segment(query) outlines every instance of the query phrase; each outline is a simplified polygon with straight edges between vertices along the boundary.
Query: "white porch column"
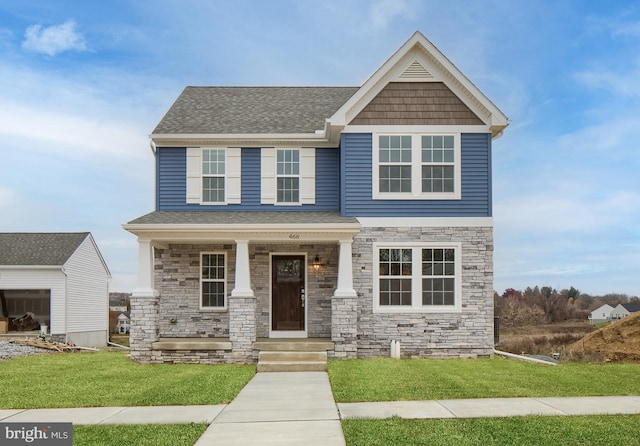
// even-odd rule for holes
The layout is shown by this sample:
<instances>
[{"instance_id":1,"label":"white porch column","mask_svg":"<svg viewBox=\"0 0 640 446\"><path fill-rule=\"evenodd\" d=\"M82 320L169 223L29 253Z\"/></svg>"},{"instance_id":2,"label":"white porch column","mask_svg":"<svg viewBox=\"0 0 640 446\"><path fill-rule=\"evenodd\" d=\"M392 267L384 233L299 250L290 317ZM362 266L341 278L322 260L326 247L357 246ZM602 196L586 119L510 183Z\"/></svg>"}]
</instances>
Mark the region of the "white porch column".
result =
<instances>
[{"instance_id":1,"label":"white porch column","mask_svg":"<svg viewBox=\"0 0 640 446\"><path fill-rule=\"evenodd\" d=\"M337 289L335 290L334 297L357 297L357 294L353 287L353 276L352 253L352 240L340 240L339 243L340 248L339 251L339 263L337 285Z\"/></svg>"},{"instance_id":2,"label":"white porch column","mask_svg":"<svg viewBox=\"0 0 640 446\"><path fill-rule=\"evenodd\" d=\"M137 281L136 287L132 293L134 297L156 297L157 293L154 289L153 253L153 248L149 239L142 239L138 238L138 258Z\"/></svg>"},{"instance_id":3,"label":"white porch column","mask_svg":"<svg viewBox=\"0 0 640 446\"><path fill-rule=\"evenodd\" d=\"M235 283L234 288L231 293L231 297L255 297L251 287L250 270L248 244L248 240L236 240L236 254L235 277Z\"/></svg>"},{"instance_id":4,"label":"white porch column","mask_svg":"<svg viewBox=\"0 0 640 446\"><path fill-rule=\"evenodd\" d=\"M153 248L149 239L138 238L138 258L137 287L132 291L131 300L130 353L131 359L144 363L149 363L154 361L153 343L159 339L159 293L154 289L153 254Z\"/></svg>"},{"instance_id":5,"label":"white porch column","mask_svg":"<svg viewBox=\"0 0 640 446\"><path fill-rule=\"evenodd\" d=\"M252 345L256 338L256 312L257 300L251 287L249 257L248 240L236 240L235 286L231 293L228 304L229 324L229 338L232 343L232 352L231 361L249 363L254 361Z\"/></svg>"}]
</instances>

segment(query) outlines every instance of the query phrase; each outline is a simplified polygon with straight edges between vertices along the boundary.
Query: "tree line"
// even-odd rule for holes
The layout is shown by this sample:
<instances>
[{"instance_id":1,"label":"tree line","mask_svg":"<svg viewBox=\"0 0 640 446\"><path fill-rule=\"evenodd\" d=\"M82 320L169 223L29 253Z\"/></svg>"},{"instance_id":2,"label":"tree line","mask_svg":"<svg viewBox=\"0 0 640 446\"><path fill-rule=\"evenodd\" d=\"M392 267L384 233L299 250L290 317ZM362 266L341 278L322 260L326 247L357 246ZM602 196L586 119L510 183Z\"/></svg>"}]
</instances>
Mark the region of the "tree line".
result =
<instances>
[{"instance_id":1,"label":"tree line","mask_svg":"<svg viewBox=\"0 0 640 446\"><path fill-rule=\"evenodd\" d=\"M601 296L592 296L586 293L582 293L572 286L568 289L557 290L549 286L528 287L523 291L510 288L506 289L502 295L494 292L494 315L500 317L502 326L511 326L528 325L544 323L552 323L569 320L587 320L591 311L605 304L615 306L621 303L640 303L640 299L636 296L629 296L625 294L612 293Z\"/></svg>"}]
</instances>

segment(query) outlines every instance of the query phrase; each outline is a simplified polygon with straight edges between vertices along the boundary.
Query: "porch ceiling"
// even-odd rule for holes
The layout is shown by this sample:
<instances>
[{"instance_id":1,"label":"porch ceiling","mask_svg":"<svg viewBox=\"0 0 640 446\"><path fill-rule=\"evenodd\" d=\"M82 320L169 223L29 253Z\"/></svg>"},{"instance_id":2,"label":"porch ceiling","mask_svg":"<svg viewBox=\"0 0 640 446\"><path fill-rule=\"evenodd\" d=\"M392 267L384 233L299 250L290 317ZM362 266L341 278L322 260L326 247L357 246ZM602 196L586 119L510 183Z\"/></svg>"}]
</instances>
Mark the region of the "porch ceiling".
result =
<instances>
[{"instance_id":1,"label":"porch ceiling","mask_svg":"<svg viewBox=\"0 0 640 446\"><path fill-rule=\"evenodd\" d=\"M305 242L350 240L360 231L361 226L356 218L342 216L337 212L273 212L259 211L255 212L239 211L197 211L193 212L155 211L131 221L122 227L141 238L157 241L172 242L191 242L241 240Z\"/></svg>"}]
</instances>

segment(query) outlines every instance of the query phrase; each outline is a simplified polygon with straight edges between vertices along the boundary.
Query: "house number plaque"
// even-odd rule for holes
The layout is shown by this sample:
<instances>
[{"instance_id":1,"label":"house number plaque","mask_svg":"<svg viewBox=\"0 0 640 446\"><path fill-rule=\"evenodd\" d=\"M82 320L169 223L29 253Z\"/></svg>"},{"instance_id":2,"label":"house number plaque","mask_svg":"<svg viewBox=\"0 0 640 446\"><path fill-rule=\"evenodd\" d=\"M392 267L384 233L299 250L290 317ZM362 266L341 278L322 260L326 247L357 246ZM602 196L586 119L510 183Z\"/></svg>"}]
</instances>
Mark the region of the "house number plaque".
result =
<instances>
[{"instance_id":1,"label":"house number plaque","mask_svg":"<svg viewBox=\"0 0 640 446\"><path fill-rule=\"evenodd\" d=\"M299 240L300 238L300 234L298 233L290 233L288 237L292 240Z\"/></svg>"}]
</instances>

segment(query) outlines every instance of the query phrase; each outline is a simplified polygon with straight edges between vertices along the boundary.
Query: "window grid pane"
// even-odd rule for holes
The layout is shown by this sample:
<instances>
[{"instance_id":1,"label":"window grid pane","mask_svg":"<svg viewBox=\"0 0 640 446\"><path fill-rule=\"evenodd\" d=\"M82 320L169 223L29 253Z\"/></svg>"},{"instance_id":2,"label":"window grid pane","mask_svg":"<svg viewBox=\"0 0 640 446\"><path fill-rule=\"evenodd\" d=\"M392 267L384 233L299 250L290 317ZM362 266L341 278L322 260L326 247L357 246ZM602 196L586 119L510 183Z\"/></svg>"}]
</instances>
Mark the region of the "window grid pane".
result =
<instances>
[{"instance_id":1,"label":"window grid pane","mask_svg":"<svg viewBox=\"0 0 640 446\"><path fill-rule=\"evenodd\" d=\"M299 178L288 178L277 178L277 201L281 203L299 203Z\"/></svg>"},{"instance_id":2,"label":"window grid pane","mask_svg":"<svg viewBox=\"0 0 640 446\"><path fill-rule=\"evenodd\" d=\"M411 166L391 165L381 165L379 168L379 188L380 192L404 192L411 193Z\"/></svg>"},{"instance_id":3,"label":"window grid pane","mask_svg":"<svg viewBox=\"0 0 640 446\"><path fill-rule=\"evenodd\" d=\"M203 202L224 202L224 177L203 177Z\"/></svg>"},{"instance_id":4,"label":"window grid pane","mask_svg":"<svg viewBox=\"0 0 640 446\"><path fill-rule=\"evenodd\" d=\"M202 290L201 303L202 307L225 307L225 254L203 254L201 258L201 272Z\"/></svg>"},{"instance_id":5,"label":"window grid pane","mask_svg":"<svg viewBox=\"0 0 640 446\"><path fill-rule=\"evenodd\" d=\"M423 165L422 168L422 192L454 192L454 171L453 166L445 166Z\"/></svg>"},{"instance_id":6,"label":"window grid pane","mask_svg":"<svg viewBox=\"0 0 640 446\"><path fill-rule=\"evenodd\" d=\"M455 305L455 250L451 248L424 248L422 251L422 304L425 306L451 306Z\"/></svg>"}]
</instances>

